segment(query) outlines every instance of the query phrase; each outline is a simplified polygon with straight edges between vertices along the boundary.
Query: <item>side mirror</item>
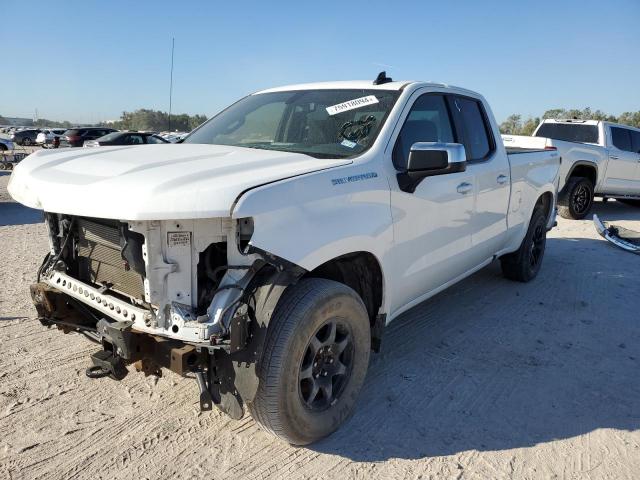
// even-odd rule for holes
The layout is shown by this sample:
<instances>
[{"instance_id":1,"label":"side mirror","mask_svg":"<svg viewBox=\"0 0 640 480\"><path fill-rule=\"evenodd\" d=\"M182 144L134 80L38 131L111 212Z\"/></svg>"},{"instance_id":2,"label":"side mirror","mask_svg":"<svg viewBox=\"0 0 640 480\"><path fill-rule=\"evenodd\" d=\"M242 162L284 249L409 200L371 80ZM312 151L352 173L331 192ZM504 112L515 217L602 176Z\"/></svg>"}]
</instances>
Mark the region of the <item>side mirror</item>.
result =
<instances>
[{"instance_id":1,"label":"side mirror","mask_svg":"<svg viewBox=\"0 0 640 480\"><path fill-rule=\"evenodd\" d=\"M451 143L419 142L412 145L410 151L406 170L397 174L399 185L402 190L409 193L413 193L418 184L425 178L429 176L441 175L458 172L462 172L466 170L466 154L463 144Z\"/></svg>"}]
</instances>

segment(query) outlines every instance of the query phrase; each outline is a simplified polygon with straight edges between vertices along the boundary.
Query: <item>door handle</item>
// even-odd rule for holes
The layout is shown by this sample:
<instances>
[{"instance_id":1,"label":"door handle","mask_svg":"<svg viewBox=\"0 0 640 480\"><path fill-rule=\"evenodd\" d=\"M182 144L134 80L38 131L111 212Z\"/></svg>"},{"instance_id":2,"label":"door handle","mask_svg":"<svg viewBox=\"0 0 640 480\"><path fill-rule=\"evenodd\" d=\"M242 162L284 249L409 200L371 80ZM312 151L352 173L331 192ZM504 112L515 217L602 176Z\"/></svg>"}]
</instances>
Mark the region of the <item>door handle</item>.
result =
<instances>
[{"instance_id":1,"label":"door handle","mask_svg":"<svg viewBox=\"0 0 640 480\"><path fill-rule=\"evenodd\" d=\"M507 183L508 179L509 178L505 175L502 174L497 177L497 183L499 184L503 184Z\"/></svg>"},{"instance_id":2,"label":"door handle","mask_svg":"<svg viewBox=\"0 0 640 480\"><path fill-rule=\"evenodd\" d=\"M457 192L461 194L465 194L471 191L473 187L471 183L463 182L457 186Z\"/></svg>"},{"instance_id":3,"label":"door handle","mask_svg":"<svg viewBox=\"0 0 640 480\"><path fill-rule=\"evenodd\" d=\"M610 155L609 158L615 160L619 159L619 157L614 155Z\"/></svg>"}]
</instances>

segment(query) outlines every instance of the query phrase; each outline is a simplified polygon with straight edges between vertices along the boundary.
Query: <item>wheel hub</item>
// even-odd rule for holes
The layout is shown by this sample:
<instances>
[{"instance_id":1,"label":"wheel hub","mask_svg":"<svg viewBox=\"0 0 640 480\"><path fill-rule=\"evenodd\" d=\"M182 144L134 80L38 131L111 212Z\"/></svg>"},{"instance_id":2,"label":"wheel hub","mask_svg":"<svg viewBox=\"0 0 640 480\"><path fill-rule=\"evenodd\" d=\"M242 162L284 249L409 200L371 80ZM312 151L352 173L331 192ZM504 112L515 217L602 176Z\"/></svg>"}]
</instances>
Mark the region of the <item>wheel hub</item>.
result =
<instances>
[{"instance_id":1,"label":"wheel hub","mask_svg":"<svg viewBox=\"0 0 640 480\"><path fill-rule=\"evenodd\" d=\"M318 330L310 340L301 363L299 374L299 392L302 400L306 407L316 411L325 410L336 402L347 384L353 365L353 338L349 329L335 320L330 320Z\"/></svg>"},{"instance_id":2,"label":"wheel hub","mask_svg":"<svg viewBox=\"0 0 640 480\"><path fill-rule=\"evenodd\" d=\"M590 193L587 187L581 184L575 191L573 197L574 207L577 213L583 213L588 207L590 203Z\"/></svg>"},{"instance_id":3,"label":"wheel hub","mask_svg":"<svg viewBox=\"0 0 640 480\"><path fill-rule=\"evenodd\" d=\"M314 378L325 377L331 374L335 373L337 363L333 353L332 346L323 346L317 353L314 359L312 370Z\"/></svg>"}]
</instances>

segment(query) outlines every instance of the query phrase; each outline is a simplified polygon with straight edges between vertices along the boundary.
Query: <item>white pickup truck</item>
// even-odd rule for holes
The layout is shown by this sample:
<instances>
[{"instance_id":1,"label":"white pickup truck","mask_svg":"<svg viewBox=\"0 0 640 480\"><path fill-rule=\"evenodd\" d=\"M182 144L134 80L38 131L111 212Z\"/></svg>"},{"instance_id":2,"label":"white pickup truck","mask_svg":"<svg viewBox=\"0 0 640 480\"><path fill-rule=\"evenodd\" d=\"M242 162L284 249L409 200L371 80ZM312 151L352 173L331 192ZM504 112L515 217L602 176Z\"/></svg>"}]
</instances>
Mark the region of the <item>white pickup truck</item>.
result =
<instances>
[{"instance_id":1,"label":"white pickup truck","mask_svg":"<svg viewBox=\"0 0 640 480\"><path fill-rule=\"evenodd\" d=\"M398 315L499 258L506 278L527 282L540 271L548 229L554 226L560 155L555 151L507 153L487 102L477 93L441 84L392 81L381 74L377 80L297 85L261 91L240 100L195 130L181 144L113 147L68 151L39 151L26 158L13 172L8 189L16 201L44 211L51 247L30 290L41 322L67 332L79 331L102 345L86 375L123 378L130 363L147 374L160 374L163 367L198 380L202 410L215 406L237 419L248 409L265 429L293 444L306 444L332 433L351 413L366 375L371 350L378 351L384 327Z\"/></svg>"},{"instance_id":2,"label":"white pickup truck","mask_svg":"<svg viewBox=\"0 0 640 480\"><path fill-rule=\"evenodd\" d=\"M628 203L640 206L640 129L604 121L571 119L567 120L544 119L531 136L502 135L506 147L531 148L535 149L556 148L562 159L560 188L558 202L558 212L562 217L570 219L580 219L585 217L591 209L594 197L615 198Z\"/></svg>"}]
</instances>

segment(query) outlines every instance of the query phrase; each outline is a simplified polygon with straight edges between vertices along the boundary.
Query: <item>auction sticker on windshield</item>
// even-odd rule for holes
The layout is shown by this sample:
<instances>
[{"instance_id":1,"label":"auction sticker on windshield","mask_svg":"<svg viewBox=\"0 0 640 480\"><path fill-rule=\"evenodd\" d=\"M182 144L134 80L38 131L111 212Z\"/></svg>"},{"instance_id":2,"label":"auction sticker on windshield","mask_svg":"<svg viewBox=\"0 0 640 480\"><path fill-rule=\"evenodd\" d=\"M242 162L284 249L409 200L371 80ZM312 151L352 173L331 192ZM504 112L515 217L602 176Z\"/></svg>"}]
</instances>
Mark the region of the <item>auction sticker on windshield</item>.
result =
<instances>
[{"instance_id":1,"label":"auction sticker on windshield","mask_svg":"<svg viewBox=\"0 0 640 480\"><path fill-rule=\"evenodd\" d=\"M326 110L329 115L335 115L347 111L359 108L368 105L372 104L379 103L378 99L373 95L368 95L370 96L362 97L344 102L343 103L327 107L326 106Z\"/></svg>"}]
</instances>

